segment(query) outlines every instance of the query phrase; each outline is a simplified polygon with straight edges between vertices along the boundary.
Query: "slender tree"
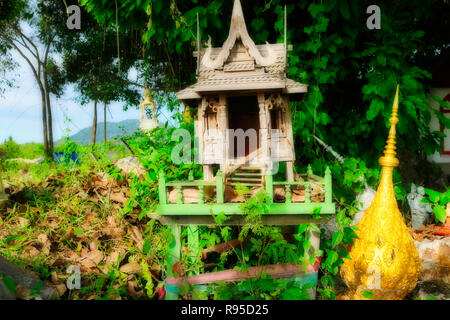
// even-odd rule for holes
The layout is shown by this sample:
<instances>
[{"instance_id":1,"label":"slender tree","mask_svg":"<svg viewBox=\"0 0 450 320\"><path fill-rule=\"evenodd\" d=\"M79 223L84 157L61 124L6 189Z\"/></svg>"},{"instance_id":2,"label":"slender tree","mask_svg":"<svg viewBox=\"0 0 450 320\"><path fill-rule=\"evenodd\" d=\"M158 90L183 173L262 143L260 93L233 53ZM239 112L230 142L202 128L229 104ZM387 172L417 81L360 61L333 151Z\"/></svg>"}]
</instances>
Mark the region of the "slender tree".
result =
<instances>
[{"instance_id":1,"label":"slender tree","mask_svg":"<svg viewBox=\"0 0 450 320\"><path fill-rule=\"evenodd\" d=\"M42 124L43 130L43 139L45 154L47 158L51 159L53 152L53 125L51 103L51 94L61 95L62 91L63 83L50 79L52 73L55 75L61 71L53 64L49 73L49 66L51 59L50 54L55 41L56 33L54 29L47 22L45 7L42 3L18 1L17 0L7 2L10 10L7 14L4 14L0 20L0 47L5 51L16 51L30 68L37 84L41 95ZM31 31L25 31L31 28Z\"/></svg>"}]
</instances>

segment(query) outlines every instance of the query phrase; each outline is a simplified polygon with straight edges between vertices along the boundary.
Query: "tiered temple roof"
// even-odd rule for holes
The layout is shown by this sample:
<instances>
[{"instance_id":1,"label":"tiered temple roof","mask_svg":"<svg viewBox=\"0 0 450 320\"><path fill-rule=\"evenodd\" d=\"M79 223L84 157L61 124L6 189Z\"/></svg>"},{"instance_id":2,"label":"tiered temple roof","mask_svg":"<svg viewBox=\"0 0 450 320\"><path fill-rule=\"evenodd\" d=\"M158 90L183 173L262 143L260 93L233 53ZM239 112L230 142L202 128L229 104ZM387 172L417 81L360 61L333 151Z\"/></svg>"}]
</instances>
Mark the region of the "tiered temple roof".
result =
<instances>
[{"instance_id":1,"label":"tiered temple roof","mask_svg":"<svg viewBox=\"0 0 450 320\"><path fill-rule=\"evenodd\" d=\"M279 89L288 94L307 93L307 86L286 77L286 58L287 44L274 44L256 45L249 35L247 30L240 0L235 0L229 34L227 39L221 48L211 48L211 41L207 49L202 49L199 58L197 52L193 53L200 60L197 80L195 84L179 92L178 96L180 100L200 99L203 93L223 91L241 91L250 90Z\"/></svg>"}]
</instances>

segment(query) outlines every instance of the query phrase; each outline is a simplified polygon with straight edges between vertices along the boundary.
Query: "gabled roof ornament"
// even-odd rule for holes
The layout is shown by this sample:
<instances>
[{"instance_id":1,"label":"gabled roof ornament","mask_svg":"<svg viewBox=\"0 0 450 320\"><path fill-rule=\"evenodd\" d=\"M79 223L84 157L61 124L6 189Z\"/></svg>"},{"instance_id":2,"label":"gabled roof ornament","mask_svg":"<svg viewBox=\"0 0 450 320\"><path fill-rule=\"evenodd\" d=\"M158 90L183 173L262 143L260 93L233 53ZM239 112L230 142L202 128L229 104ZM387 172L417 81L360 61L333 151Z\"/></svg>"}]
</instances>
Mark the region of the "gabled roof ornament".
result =
<instances>
[{"instance_id":1,"label":"gabled roof ornament","mask_svg":"<svg viewBox=\"0 0 450 320\"><path fill-rule=\"evenodd\" d=\"M267 56L263 57L253 41L250 37L247 30L244 16L240 0L235 0L233 10L230 28L229 35L220 52L214 60L211 57L212 50L211 45L211 41L209 38L208 47L202 60L202 64L206 67L213 69L219 68L223 66L235 44L236 40L240 39L247 49L250 55L255 59L256 63L262 66L268 66L274 64L276 61L276 54L267 41L266 44Z\"/></svg>"}]
</instances>

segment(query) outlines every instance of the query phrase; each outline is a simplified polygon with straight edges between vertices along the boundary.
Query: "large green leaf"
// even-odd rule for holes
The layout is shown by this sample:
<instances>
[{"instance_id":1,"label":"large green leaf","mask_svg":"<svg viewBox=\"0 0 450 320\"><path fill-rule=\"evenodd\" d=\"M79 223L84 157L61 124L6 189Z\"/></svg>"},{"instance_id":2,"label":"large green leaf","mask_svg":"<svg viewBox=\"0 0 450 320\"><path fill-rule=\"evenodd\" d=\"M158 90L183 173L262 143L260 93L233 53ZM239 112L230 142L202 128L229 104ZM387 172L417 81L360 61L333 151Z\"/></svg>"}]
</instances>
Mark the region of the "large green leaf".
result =
<instances>
[{"instance_id":1,"label":"large green leaf","mask_svg":"<svg viewBox=\"0 0 450 320\"><path fill-rule=\"evenodd\" d=\"M442 223L443 223L446 221L447 215L446 209L442 206L441 205L437 205L433 208L433 212L435 216L436 221Z\"/></svg>"}]
</instances>

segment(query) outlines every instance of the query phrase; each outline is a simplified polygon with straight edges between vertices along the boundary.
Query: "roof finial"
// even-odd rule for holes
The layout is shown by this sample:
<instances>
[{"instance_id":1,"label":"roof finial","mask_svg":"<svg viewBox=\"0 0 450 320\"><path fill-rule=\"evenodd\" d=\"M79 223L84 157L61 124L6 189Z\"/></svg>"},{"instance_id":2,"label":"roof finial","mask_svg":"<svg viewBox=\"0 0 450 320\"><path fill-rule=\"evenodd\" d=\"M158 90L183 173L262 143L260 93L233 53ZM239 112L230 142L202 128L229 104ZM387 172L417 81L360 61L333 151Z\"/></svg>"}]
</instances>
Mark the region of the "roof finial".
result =
<instances>
[{"instance_id":1,"label":"roof finial","mask_svg":"<svg viewBox=\"0 0 450 320\"><path fill-rule=\"evenodd\" d=\"M221 51L214 60L211 58L212 49L209 45L202 60L202 64L208 68L215 69L223 66L224 63L228 57L237 39L240 39L244 45L248 50L249 54L255 59L256 63L262 66L268 66L276 62L276 54L269 44L266 45L267 54L263 57L248 33L240 0L235 0L234 3L231 21L229 34L227 39L223 45Z\"/></svg>"},{"instance_id":2,"label":"roof finial","mask_svg":"<svg viewBox=\"0 0 450 320\"><path fill-rule=\"evenodd\" d=\"M287 5L285 5L284 8L284 40L285 62L285 72L287 73L288 64L287 63Z\"/></svg>"},{"instance_id":3,"label":"roof finial","mask_svg":"<svg viewBox=\"0 0 450 320\"><path fill-rule=\"evenodd\" d=\"M237 23L240 19L241 21L243 20L245 25L245 20L242 7L240 0L235 0L234 3L232 15L232 25L234 21L234 23ZM236 20L233 19L237 18L236 19Z\"/></svg>"},{"instance_id":4,"label":"roof finial","mask_svg":"<svg viewBox=\"0 0 450 320\"><path fill-rule=\"evenodd\" d=\"M381 166L386 167L396 167L399 165L399 161L396 157L396 124L399 122L398 115L399 87L397 84L397 87L393 105L391 117L389 120L390 124L391 124L387 141L384 153L384 156L380 157L379 162Z\"/></svg>"},{"instance_id":5,"label":"roof finial","mask_svg":"<svg viewBox=\"0 0 450 320\"><path fill-rule=\"evenodd\" d=\"M200 61L201 47L201 43L200 26L199 13L197 13L197 68L196 73L198 76L200 69Z\"/></svg>"}]
</instances>

